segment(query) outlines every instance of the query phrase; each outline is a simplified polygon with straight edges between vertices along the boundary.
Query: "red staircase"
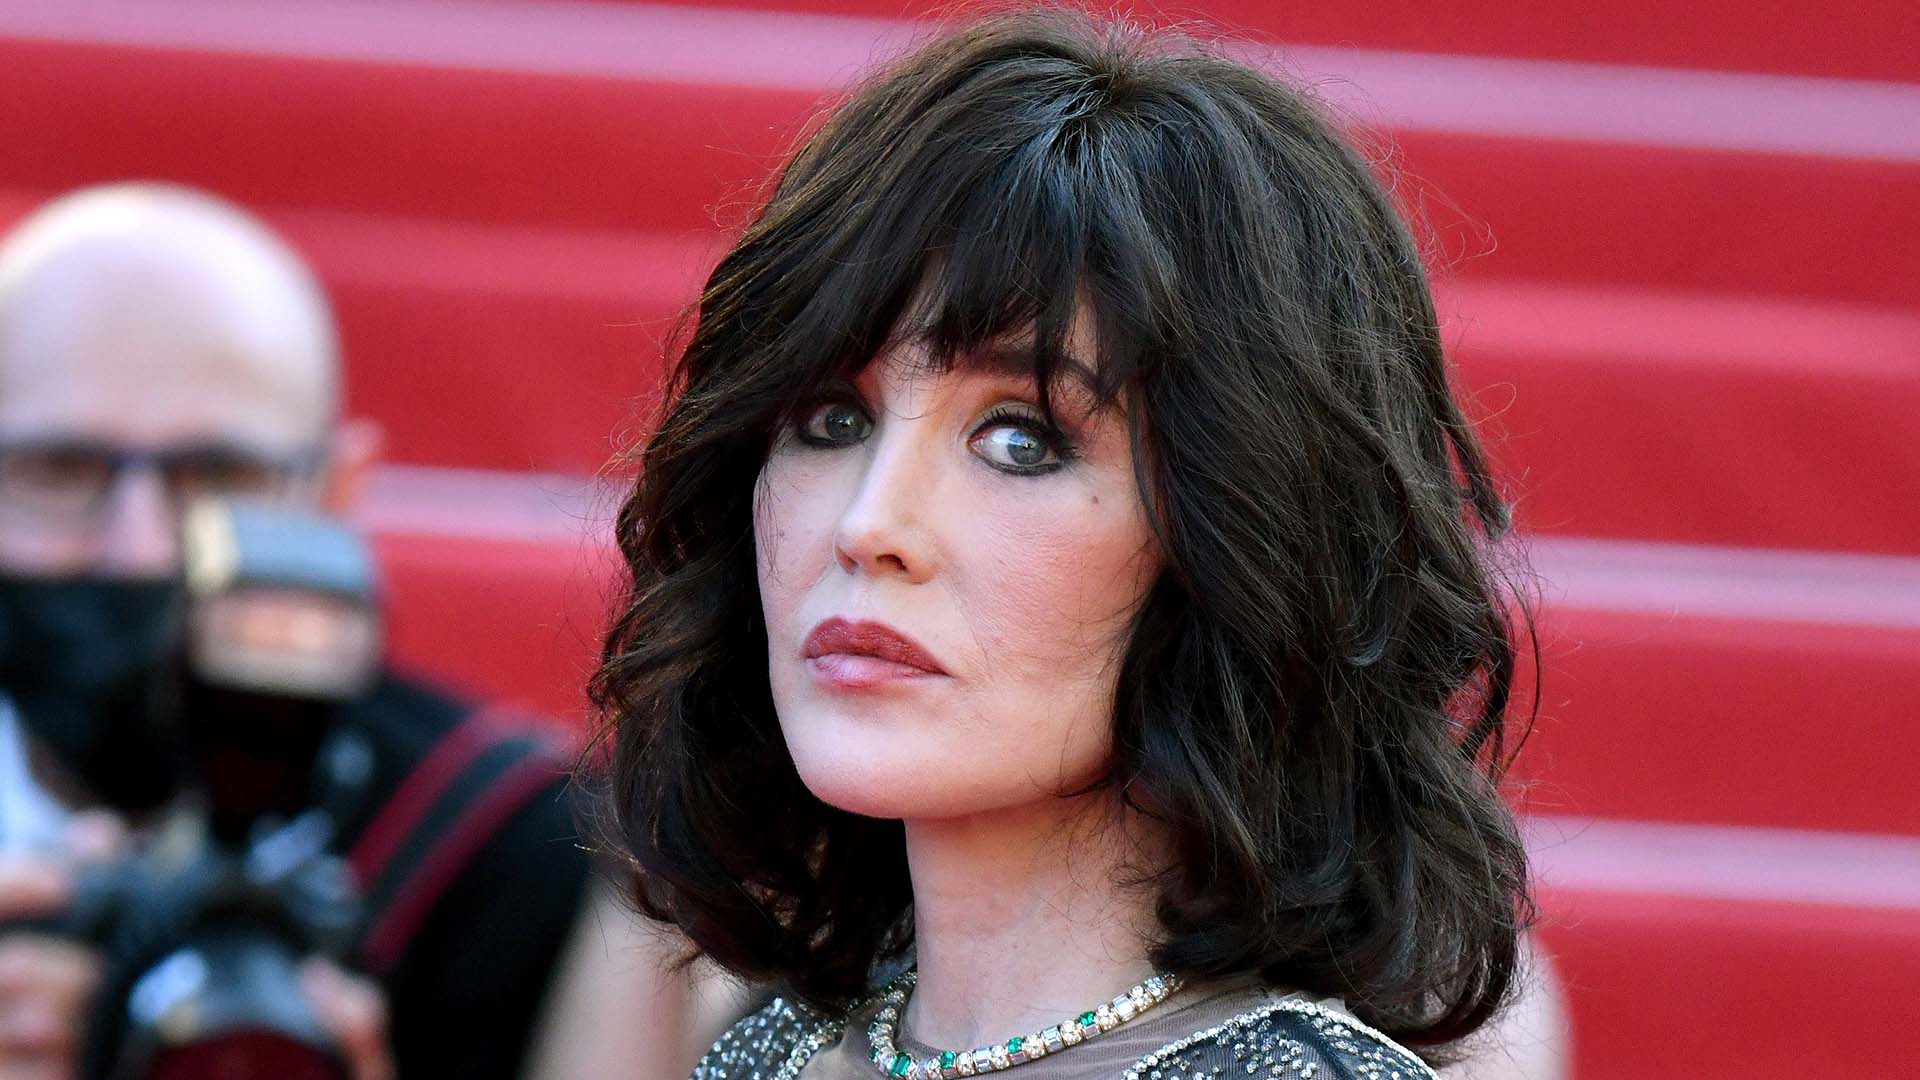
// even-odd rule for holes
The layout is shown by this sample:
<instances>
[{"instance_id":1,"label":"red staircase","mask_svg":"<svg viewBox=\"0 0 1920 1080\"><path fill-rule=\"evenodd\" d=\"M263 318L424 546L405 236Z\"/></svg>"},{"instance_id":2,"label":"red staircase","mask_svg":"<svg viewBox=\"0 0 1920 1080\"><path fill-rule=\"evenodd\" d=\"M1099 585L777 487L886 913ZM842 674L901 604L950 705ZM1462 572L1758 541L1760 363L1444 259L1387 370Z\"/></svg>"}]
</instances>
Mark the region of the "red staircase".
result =
<instances>
[{"instance_id":1,"label":"red staircase","mask_svg":"<svg viewBox=\"0 0 1920 1080\"><path fill-rule=\"evenodd\" d=\"M1193 7L1260 42L1248 55L1319 85L1429 234L1461 390L1495 446L1545 589L1541 710L1515 792L1536 826L1547 944L1569 989L1580 1080L1896 1074L1920 1053L1911 1007L1920 981L1920 497L1920 7L1891 0L1753 10L1527 3L1274 5L1218 0ZM699 7L590 2L408 5L339 0L237 7L207 0L0 7L0 225L61 190L101 180L152 177L194 183L256 207L314 261L332 291L344 331L351 408L385 423L394 457L364 510L392 580L391 638L400 661L574 719L608 600L607 522L618 495L590 480L645 421L659 370L660 341L785 148L857 73L926 30L902 0L738 0Z\"/></svg>"}]
</instances>

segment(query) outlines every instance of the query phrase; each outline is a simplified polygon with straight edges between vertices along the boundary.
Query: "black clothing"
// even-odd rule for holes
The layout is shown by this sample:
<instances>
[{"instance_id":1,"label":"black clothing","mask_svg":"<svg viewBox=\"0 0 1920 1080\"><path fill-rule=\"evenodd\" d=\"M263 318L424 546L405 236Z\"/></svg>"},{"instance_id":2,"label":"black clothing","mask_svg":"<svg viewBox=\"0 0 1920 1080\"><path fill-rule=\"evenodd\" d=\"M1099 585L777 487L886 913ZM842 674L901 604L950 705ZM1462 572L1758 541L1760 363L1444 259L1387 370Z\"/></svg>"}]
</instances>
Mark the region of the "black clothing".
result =
<instances>
[{"instance_id":1,"label":"black clothing","mask_svg":"<svg viewBox=\"0 0 1920 1080\"><path fill-rule=\"evenodd\" d=\"M398 1075L406 1080L425 1077L506 1078L519 1074L535 1021L583 899L589 864L578 844L564 774L555 767L552 779L501 823L438 896L389 969L381 974L391 1013L391 1038ZM388 675L363 699L345 708L339 722L363 736L372 751L373 767L368 795L344 825L337 850L347 853L420 762L474 711L472 706L415 682Z\"/></svg>"}]
</instances>

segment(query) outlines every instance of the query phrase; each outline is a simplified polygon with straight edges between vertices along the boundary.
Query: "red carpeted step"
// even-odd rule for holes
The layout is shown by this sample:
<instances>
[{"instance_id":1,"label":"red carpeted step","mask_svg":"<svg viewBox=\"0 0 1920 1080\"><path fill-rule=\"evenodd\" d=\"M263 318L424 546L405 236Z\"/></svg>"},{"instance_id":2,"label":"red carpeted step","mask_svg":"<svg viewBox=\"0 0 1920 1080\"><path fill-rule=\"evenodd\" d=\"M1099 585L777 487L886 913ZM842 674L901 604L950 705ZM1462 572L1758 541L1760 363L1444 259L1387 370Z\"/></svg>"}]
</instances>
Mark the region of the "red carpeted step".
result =
<instances>
[{"instance_id":1,"label":"red carpeted step","mask_svg":"<svg viewBox=\"0 0 1920 1080\"><path fill-rule=\"evenodd\" d=\"M1488 0L1442 5L1413 0L1380 0L1365 4L1274 4L1267 0L1202 0L1183 4L1092 3L1086 6L1145 17L1192 18L1247 36L1322 44L1443 52L1912 81L1920 80L1920 53L1907 46L1920 37L1920 12L1899 0L1859 0L1840 7L1712 5L1677 6L1652 0L1630 0L1603 5L1542 4L1525 0ZM726 7L895 18L957 14L993 4L929 0L726 0Z\"/></svg>"},{"instance_id":2,"label":"red carpeted step","mask_svg":"<svg viewBox=\"0 0 1920 1080\"><path fill-rule=\"evenodd\" d=\"M1768 294L1911 307L1920 293L1920 259L1880 230L1920 226L1920 166L1865 161L1420 131L1392 135L1405 162L1396 197L1418 220L1436 268L1464 276L1549 279L1556 282Z\"/></svg>"},{"instance_id":3,"label":"red carpeted step","mask_svg":"<svg viewBox=\"0 0 1920 1080\"><path fill-rule=\"evenodd\" d=\"M1558 534L1749 546L1920 553L1920 508L1897 494L1920 489L1920 312L1687 292L1572 287L1503 280L1443 285L1439 298L1460 391L1467 397L1518 502L1518 519L1530 530Z\"/></svg>"},{"instance_id":4,"label":"red carpeted step","mask_svg":"<svg viewBox=\"0 0 1920 1080\"><path fill-rule=\"evenodd\" d=\"M584 688L596 662L602 633L614 608L617 563L610 544L615 493L585 487L577 480L531 474L386 467L376 470L356 520L373 537L385 577L389 654L401 668L427 675L481 697L518 702L573 726L587 716Z\"/></svg>"},{"instance_id":5,"label":"red carpeted step","mask_svg":"<svg viewBox=\"0 0 1920 1080\"><path fill-rule=\"evenodd\" d=\"M1536 821L1532 853L1543 884L1540 939L1570 1002L1574 1074L1585 1080L1685 1077L1703 1080L1785 1080L1806 1076L1899 1076L1920 1054L1920 1031L1910 1022L1912 990L1920 984L1920 843L1911 839L1739 829L1682 829L1643 823L1592 826L1556 821L1544 832Z\"/></svg>"},{"instance_id":6,"label":"red carpeted step","mask_svg":"<svg viewBox=\"0 0 1920 1080\"><path fill-rule=\"evenodd\" d=\"M24 151L0 164L0 183L54 190L107 178L163 177L204 186L244 201L466 220L608 228L711 226L710 210L743 186L763 178L825 91L814 84L786 91L632 78L617 70L604 74L438 66L184 48L150 48L0 36L0 135Z\"/></svg>"},{"instance_id":7,"label":"red carpeted step","mask_svg":"<svg viewBox=\"0 0 1920 1080\"><path fill-rule=\"evenodd\" d=\"M1809 1076L1896 1077L1920 1054L1920 1029L1911 1024L1911 988L1920 984L1920 910L1830 911L1799 905L1694 903L1663 897L1570 896L1550 899L1550 912L1569 921L1565 928L1549 922L1539 932L1569 981L1573 1075L1583 1080L1647 1080L1679 1076L1694 1080L1796 1080Z\"/></svg>"},{"instance_id":8,"label":"red carpeted step","mask_svg":"<svg viewBox=\"0 0 1920 1080\"><path fill-rule=\"evenodd\" d=\"M189 33L135 19L129 32L87 17L45 25L0 15L0 94L0 139L15 150L0 167L0 183L49 190L116 176L173 176L251 201L415 216L602 229L687 229L740 220L764 176L818 105L855 72L911 36L911 24L637 6L596 8L593 19L533 6L493 11L489 33L447 24L458 9L391 17L391 27L320 25L235 31L216 18ZM1278 54L1364 121L1385 123L1401 150L1387 165L1434 228L1438 252L1472 272L1796 294L1897 304L1920 294L1920 265L1898 238L1920 232L1920 133L1903 120L1920 107L1920 88L1315 49Z\"/></svg>"},{"instance_id":9,"label":"red carpeted step","mask_svg":"<svg viewBox=\"0 0 1920 1080\"><path fill-rule=\"evenodd\" d=\"M1920 772L1920 727L1912 722L1912 702L1920 699L1920 559L1538 538L1531 541L1532 563L1545 584L1540 718L1518 761L1522 804L1535 811L1602 817L1920 834L1920 802L1912 798L1912 777ZM1516 698L1530 700L1533 683L1524 679Z\"/></svg>"}]
</instances>

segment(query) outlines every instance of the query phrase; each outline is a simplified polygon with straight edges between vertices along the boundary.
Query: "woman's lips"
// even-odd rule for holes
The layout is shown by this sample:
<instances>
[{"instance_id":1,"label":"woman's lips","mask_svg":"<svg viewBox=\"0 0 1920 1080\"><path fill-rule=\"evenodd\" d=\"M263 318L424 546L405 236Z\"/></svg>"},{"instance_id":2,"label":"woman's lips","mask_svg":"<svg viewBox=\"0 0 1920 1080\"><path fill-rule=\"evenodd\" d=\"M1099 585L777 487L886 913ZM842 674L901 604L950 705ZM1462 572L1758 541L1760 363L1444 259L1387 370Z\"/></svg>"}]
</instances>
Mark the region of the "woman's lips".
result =
<instances>
[{"instance_id":1,"label":"woman's lips","mask_svg":"<svg viewBox=\"0 0 1920 1080\"><path fill-rule=\"evenodd\" d=\"M814 676L828 685L843 689L865 689L908 680L947 676L947 670L924 648L902 633L882 623L833 617L821 622L808 635L803 645L803 658Z\"/></svg>"},{"instance_id":2,"label":"woman's lips","mask_svg":"<svg viewBox=\"0 0 1920 1080\"><path fill-rule=\"evenodd\" d=\"M872 688L892 683L940 677L923 669L868 656L837 653L806 660L808 667L818 680L832 687L851 690Z\"/></svg>"}]
</instances>

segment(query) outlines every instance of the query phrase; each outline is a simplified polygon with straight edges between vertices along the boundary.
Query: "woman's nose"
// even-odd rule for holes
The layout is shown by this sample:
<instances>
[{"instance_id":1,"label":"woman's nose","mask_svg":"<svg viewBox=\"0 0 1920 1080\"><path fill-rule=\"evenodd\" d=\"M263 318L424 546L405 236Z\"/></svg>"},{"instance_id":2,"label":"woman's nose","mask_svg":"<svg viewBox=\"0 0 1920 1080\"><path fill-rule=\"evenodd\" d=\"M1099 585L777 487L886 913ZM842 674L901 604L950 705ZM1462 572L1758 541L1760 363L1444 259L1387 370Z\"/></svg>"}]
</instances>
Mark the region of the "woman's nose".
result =
<instances>
[{"instance_id":1,"label":"woman's nose","mask_svg":"<svg viewBox=\"0 0 1920 1080\"><path fill-rule=\"evenodd\" d=\"M835 555L845 572L902 578L910 582L925 580L935 569L937 546L929 528L931 504L939 488L935 448L924 444L925 437L914 420L894 420L869 438L856 483L838 520L835 533Z\"/></svg>"}]
</instances>

